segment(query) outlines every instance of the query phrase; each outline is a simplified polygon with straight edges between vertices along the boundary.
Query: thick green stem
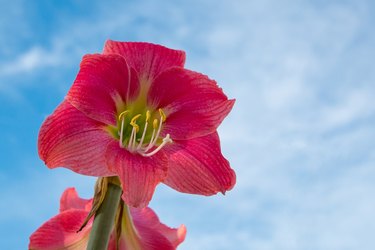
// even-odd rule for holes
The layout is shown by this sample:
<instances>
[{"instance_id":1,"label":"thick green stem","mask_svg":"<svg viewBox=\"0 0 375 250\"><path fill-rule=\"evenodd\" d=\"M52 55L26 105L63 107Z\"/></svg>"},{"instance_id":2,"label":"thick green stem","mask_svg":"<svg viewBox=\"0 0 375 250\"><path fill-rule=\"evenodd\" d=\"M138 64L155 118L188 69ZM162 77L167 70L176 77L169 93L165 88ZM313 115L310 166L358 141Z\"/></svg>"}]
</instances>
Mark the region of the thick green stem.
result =
<instances>
[{"instance_id":1,"label":"thick green stem","mask_svg":"<svg viewBox=\"0 0 375 250\"><path fill-rule=\"evenodd\" d=\"M87 250L107 250L109 240L113 227L117 210L119 206L120 197L122 192L121 187L112 183L108 183L108 187L103 201L96 213L93 224L88 243Z\"/></svg>"}]
</instances>

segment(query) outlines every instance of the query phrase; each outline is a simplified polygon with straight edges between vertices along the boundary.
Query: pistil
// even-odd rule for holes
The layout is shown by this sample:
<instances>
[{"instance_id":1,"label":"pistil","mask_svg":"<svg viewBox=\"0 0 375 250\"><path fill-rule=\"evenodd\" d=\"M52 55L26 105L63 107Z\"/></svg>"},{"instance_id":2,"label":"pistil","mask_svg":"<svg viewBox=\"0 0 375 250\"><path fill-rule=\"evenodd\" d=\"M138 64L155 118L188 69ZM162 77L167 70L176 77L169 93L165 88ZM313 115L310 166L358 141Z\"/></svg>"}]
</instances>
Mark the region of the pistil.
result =
<instances>
[{"instance_id":1,"label":"pistil","mask_svg":"<svg viewBox=\"0 0 375 250\"><path fill-rule=\"evenodd\" d=\"M162 143L153 151L149 153L141 153L142 156L149 157L155 154L160 150L168 143L174 142L171 140L173 139L171 139L169 134L168 133L164 139L163 137Z\"/></svg>"}]
</instances>

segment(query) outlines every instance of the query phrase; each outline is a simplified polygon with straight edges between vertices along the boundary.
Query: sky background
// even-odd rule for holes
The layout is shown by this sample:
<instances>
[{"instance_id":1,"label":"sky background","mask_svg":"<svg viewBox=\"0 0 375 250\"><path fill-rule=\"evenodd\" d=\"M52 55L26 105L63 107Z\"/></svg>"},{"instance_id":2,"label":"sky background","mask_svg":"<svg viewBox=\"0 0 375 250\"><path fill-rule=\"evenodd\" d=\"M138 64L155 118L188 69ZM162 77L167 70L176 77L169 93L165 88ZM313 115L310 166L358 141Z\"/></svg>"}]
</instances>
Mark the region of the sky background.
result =
<instances>
[{"instance_id":1,"label":"sky background","mask_svg":"<svg viewBox=\"0 0 375 250\"><path fill-rule=\"evenodd\" d=\"M95 178L78 175L62 168L49 171L38 157L36 147L38 131L43 121L63 99L75 78L83 54L102 52L105 40L110 39L125 41L148 41L187 51L186 67L206 74L217 81L229 97L237 99L234 109L219 128L223 152L237 173L237 183L234 189L226 194L207 198L179 193L163 185L159 185L150 205L167 225L176 227L183 223L187 226L188 232L186 239L179 249L330 250L375 250L375 72L374 68L375 48L375 1L280 1L222 0L158 1L54 1L0 0L0 172L0 249L26 249L29 235L45 221L57 214L60 196L65 188L74 186L83 197L91 197Z\"/></svg>"}]
</instances>

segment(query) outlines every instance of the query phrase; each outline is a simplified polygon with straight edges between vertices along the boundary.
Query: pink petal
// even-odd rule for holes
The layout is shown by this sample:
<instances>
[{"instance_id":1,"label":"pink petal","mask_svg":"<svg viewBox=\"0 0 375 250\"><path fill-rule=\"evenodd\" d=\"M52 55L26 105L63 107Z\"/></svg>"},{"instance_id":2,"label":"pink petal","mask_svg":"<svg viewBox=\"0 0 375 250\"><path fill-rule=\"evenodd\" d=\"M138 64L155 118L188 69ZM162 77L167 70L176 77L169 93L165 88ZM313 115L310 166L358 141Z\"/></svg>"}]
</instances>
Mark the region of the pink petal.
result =
<instances>
[{"instance_id":1,"label":"pink petal","mask_svg":"<svg viewBox=\"0 0 375 250\"><path fill-rule=\"evenodd\" d=\"M139 94L139 81L134 71L132 74L124 58L118 55L105 55L96 54L84 56L80 66L80 70L73 85L67 95L67 100L75 107L93 119L108 124L116 125L116 117L126 103L134 99Z\"/></svg>"},{"instance_id":2,"label":"pink petal","mask_svg":"<svg viewBox=\"0 0 375 250\"><path fill-rule=\"evenodd\" d=\"M232 188L237 180L234 172L230 167L229 163L223 156L221 152L219 138L216 132L209 135L202 137L184 141L177 141L172 145L165 148L166 153L169 154L169 164L168 175L164 183L181 192L194 194L211 195L221 192L224 193Z\"/></svg>"},{"instance_id":3,"label":"pink petal","mask_svg":"<svg viewBox=\"0 0 375 250\"><path fill-rule=\"evenodd\" d=\"M147 207L142 209L132 208L130 210L131 218L133 223L129 223L129 221L125 221L123 225L121 237L120 236L119 249L122 250L138 249L147 250L173 250L185 239L186 229L183 225L177 229L170 228L161 223L153 210ZM116 243L115 245L114 234L112 236L108 250L116 250ZM135 228L130 228L133 224Z\"/></svg>"},{"instance_id":4,"label":"pink petal","mask_svg":"<svg viewBox=\"0 0 375 250\"><path fill-rule=\"evenodd\" d=\"M65 211L52 218L35 231L30 237L29 249L38 250L61 250L65 249L76 250L82 250L86 249L89 233L92 225L92 221L81 231L77 233L83 222L88 214L88 212L81 210L70 209L72 210Z\"/></svg>"},{"instance_id":5,"label":"pink petal","mask_svg":"<svg viewBox=\"0 0 375 250\"><path fill-rule=\"evenodd\" d=\"M153 230L164 237L169 241L173 248L175 248L184 241L186 234L186 228L183 224L177 229L171 228L160 222L159 218L156 214L151 208L147 207L148 208L138 209L135 208L131 209L131 214L136 227L139 231L141 230L137 228L148 228Z\"/></svg>"},{"instance_id":6,"label":"pink petal","mask_svg":"<svg viewBox=\"0 0 375 250\"><path fill-rule=\"evenodd\" d=\"M106 168L104 155L107 145L111 138L108 133L104 130L104 124L93 120L89 118L66 101L63 101L57 108L44 122L39 132L38 145L39 156L49 168L64 167L68 168L78 173L93 176L109 176L114 174Z\"/></svg>"},{"instance_id":7,"label":"pink petal","mask_svg":"<svg viewBox=\"0 0 375 250\"><path fill-rule=\"evenodd\" d=\"M84 199L79 197L77 192L75 188L67 188L63 193L60 199L60 212L62 212L71 209L78 209L85 210L89 212L91 208L92 204L92 199Z\"/></svg>"},{"instance_id":8,"label":"pink petal","mask_svg":"<svg viewBox=\"0 0 375 250\"><path fill-rule=\"evenodd\" d=\"M144 157L138 154L131 153L124 149L119 147L118 142L114 142L110 143L107 149L106 156L108 166L112 171L116 171L121 181L122 185L123 193L122 197L127 205L134 207L145 207L151 199L157 184L161 182L165 178L167 169L167 159L163 153L164 152L159 152L153 156L149 157Z\"/></svg>"},{"instance_id":9,"label":"pink petal","mask_svg":"<svg viewBox=\"0 0 375 250\"><path fill-rule=\"evenodd\" d=\"M180 68L173 68L164 72L156 79L149 90L148 99L148 104L155 108L162 108L167 115L167 119L163 129L163 135L170 133L172 140L180 140L193 138L203 136L214 132L233 107L234 100L229 100L222 90L217 86L216 82L199 73Z\"/></svg>"},{"instance_id":10,"label":"pink petal","mask_svg":"<svg viewBox=\"0 0 375 250\"><path fill-rule=\"evenodd\" d=\"M126 60L128 64L138 72L139 78L142 83L149 83L158 75L162 72L171 67L176 66L183 67L185 62L185 52L183 51L170 49L163 46L150 43L138 42L120 42L108 40L105 45L103 54L119 54L123 56Z\"/></svg>"},{"instance_id":11,"label":"pink petal","mask_svg":"<svg viewBox=\"0 0 375 250\"><path fill-rule=\"evenodd\" d=\"M167 226L164 224L160 223L157 229L157 231L165 237L170 243L173 247L173 249L177 248L178 245L182 243L185 239L187 231L185 225L180 225L180 227L178 228L171 228Z\"/></svg>"},{"instance_id":12,"label":"pink petal","mask_svg":"<svg viewBox=\"0 0 375 250\"><path fill-rule=\"evenodd\" d=\"M171 242L160 232L154 229L148 227L142 224L141 224L136 225L136 226L139 236L141 240L140 241L141 249L144 250L174 250L175 248ZM121 248L120 246L120 249L125 250L131 250L128 248ZM121 240L120 243L121 245Z\"/></svg>"}]
</instances>

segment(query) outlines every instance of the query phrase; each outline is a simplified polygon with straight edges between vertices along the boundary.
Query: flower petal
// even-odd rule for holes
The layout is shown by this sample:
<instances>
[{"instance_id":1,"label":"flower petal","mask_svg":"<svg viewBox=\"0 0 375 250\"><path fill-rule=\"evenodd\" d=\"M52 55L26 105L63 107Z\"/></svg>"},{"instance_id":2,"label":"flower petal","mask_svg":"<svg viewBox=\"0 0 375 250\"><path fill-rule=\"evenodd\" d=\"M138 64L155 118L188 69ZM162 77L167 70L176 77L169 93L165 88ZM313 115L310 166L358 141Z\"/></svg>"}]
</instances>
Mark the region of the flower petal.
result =
<instances>
[{"instance_id":1,"label":"flower petal","mask_svg":"<svg viewBox=\"0 0 375 250\"><path fill-rule=\"evenodd\" d=\"M171 67L176 66L183 67L185 62L185 52L183 51L170 49L163 46L150 43L138 42L119 42L111 40L108 40L105 45L103 53L106 54L119 54L123 56L126 60L130 67L134 68L138 72L139 78L143 84L144 83L151 82L154 78L162 72Z\"/></svg>"},{"instance_id":2,"label":"flower petal","mask_svg":"<svg viewBox=\"0 0 375 250\"><path fill-rule=\"evenodd\" d=\"M126 103L134 99L139 94L139 81L134 71L132 73L125 60L122 56L116 55L105 55L96 54L84 56L81 63L79 72L67 96L67 100L75 107L93 119L108 124L115 125L117 116Z\"/></svg>"},{"instance_id":3,"label":"flower petal","mask_svg":"<svg viewBox=\"0 0 375 250\"><path fill-rule=\"evenodd\" d=\"M117 141L114 141L109 144L106 153L107 164L109 169L116 172L121 180L123 192L122 197L127 205L134 207L145 207L151 199L157 184L165 179L167 170L167 159L163 152L159 152L153 156L149 157L144 157L138 154L131 153L125 149L120 148Z\"/></svg>"},{"instance_id":4,"label":"flower petal","mask_svg":"<svg viewBox=\"0 0 375 250\"><path fill-rule=\"evenodd\" d=\"M148 104L155 108L162 108L167 115L167 119L163 129L163 135L170 133L172 140L180 140L200 137L214 132L233 107L234 100L229 100L223 92L217 85L215 81L211 80L206 76L199 73L180 68L173 68L164 72L155 80L150 89L148 96Z\"/></svg>"},{"instance_id":5,"label":"flower petal","mask_svg":"<svg viewBox=\"0 0 375 250\"><path fill-rule=\"evenodd\" d=\"M49 168L66 167L78 173L93 176L109 176L114 174L106 168L104 156L107 145L111 138L108 133L104 130L104 124L93 120L89 118L66 101L63 101L57 108L44 122L39 132L38 145L39 156Z\"/></svg>"},{"instance_id":6,"label":"flower petal","mask_svg":"<svg viewBox=\"0 0 375 250\"><path fill-rule=\"evenodd\" d=\"M164 148L169 158L168 176L164 181L164 183L181 192L194 194L211 195L221 192L224 193L229 190L234 186L236 179L235 173L230 167L229 162L221 154L219 138L216 132L206 136L185 141L176 141L170 146Z\"/></svg>"},{"instance_id":7,"label":"flower petal","mask_svg":"<svg viewBox=\"0 0 375 250\"><path fill-rule=\"evenodd\" d=\"M88 212L82 210L70 209L72 210L65 211L52 218L35 231L30 237L29 250L62 250L66 249L73 250L82 250L86 249L87 244L90 230L92 225L92 220L85 226L81 232L77 232L88 214Z\"/></svg>"},{"instance_id":8,"label":"flower petal","mask_svg":"<svg viewBox=\"0 0 375 250\"><path fill-rule=\"evenodd\" d=\"M186 234L186 228L183 224L177 229L171 228L160 222L160 221L156 213L150 208L147 207L142 209L131 208L131 214L134 223L139 233L141 228L149 228L154 230L160 234L168 240L173 247L173 248L177 248L178 245L184 241Z\"/></svg>"},{"instance_id":9,"label":"flower petal","mask_svg":"<svg viewBox=\"0 0 375 250\"><path fill-rule=\"evenodd\" d=\"M185 239L187 230L186 229L185 225L180 225L180 227L176 228L171 228L167 226L164 224L160 223L156 230L168 240L173 247L173 249L176 249L180 243L181 244Z\"/></svg>"},{"instance_id":10,"label":"flower petal","mask_svg":"<svg viewBox=\"0 0 375 250\"><path fill-rule=\"evenodd\" d=\"M174 250L175 248L171 242L160 232L154 229L147 227L147 225L140 224L136 226L140 239L140 243L141 247L140 250ZM120 237L120 249L130 249L128 248L121 248L122 245L130 245L126 243L126 238L125 240L123 236L121 239Z\"/></svg>"},{"instance_id":11,"label":"flower petal","mask_svg":"<svg viewBox=\"0 0 375 250\"><path fill-rule=\"evenodd\" d=\"M63 193L60 199L60 212L62 212L71 209L78 209L85 210L89 212L91 208L92 204L92 199L84 199L79 197L77 192L75 188L71 187L73 188L67 188Z\"/></svg>"}]
</instances>

